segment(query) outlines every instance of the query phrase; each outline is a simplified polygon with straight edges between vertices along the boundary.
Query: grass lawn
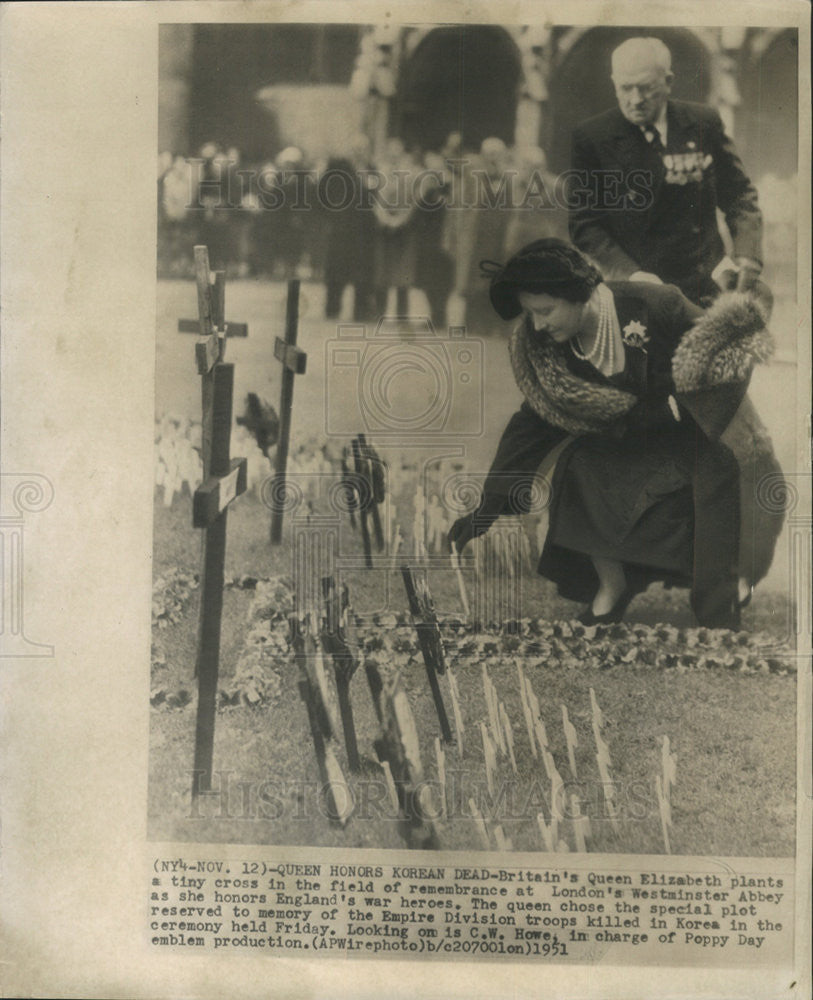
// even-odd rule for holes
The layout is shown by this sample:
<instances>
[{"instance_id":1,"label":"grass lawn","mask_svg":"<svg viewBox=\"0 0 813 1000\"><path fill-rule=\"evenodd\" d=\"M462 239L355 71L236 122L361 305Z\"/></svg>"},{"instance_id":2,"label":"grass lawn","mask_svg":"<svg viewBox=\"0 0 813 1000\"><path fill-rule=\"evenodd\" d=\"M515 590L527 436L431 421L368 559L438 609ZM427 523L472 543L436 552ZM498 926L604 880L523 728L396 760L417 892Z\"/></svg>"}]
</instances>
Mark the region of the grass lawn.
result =
<instances>
[{"instance_id":1,"label":"grass lawn","mask_svg":"<svg viewBox=\"0 0 813 1000\"><path fill-rule=\"evenodd\" d=\"M692 629L685 592L651 591L637 599L628 613L629 625L642 624L639 637L625 627L603 638L544 623L571 619L578 607L555 596L547 583L529 575L523 582L523 609L532 622L522 637L491 635L475 639L447 624L443 629L447 658L458 684L463 718L462 757L455 746L446 749L447 817L435 821L442 849L467 850L483 847L467 804L473 798L486 818L500 824L516 850L540 850L543 844L535 816L550 817L550 784L540 759L533 758L521 707L516 667L517 656L538 697L553 756L569 793L576 792L592 827L591 851L659 854L664 848L654 782L661 769L661 746L666 735L677 758L677 781L672 792L672 853L726 856L784 856L794 852L796 675L763 644L783 635L788 610L775 594L758 595L745 617L751 636ZM216 795L202 797L193 808L190 792L195 719L194 667L199 592L194 586L180 602L173 620L155 629L156 652L151 685L161 692L151 715L149 830L152 839L396 849L404 846L373 746L379 732L363 668L352 680L353 706L363 767L360 775L350 775L340 735L335 749L355 802L355 813L344 830L328 817L293 660L283 649L264 652L260 674L268 682L256 704L223 705L217 714L215 748ZM423 663L405 614L406 599L400 577L382 556L380 568L347 572L354 609L383 623L360 630L369 651L384 636L387 671L398 670L416 722L425 777L437 797L434 742L439 730ZM282 546L273 550L268 542L269 511L251 494L233 505L228 528L226 577L291 577L290 523ZM199 571L200 535L189 527L189 496L155 507L155 577ZM487 789L478 722L488 719L482 677L483 663L512 722L517 775L506 756L499 758L494 794ZM232 584L225 592L221 654L221 688L234 691L234 669L244 651L255 590ZM603 733L612 760L619 828L615 833L606 812L591 728L590 687L605 717ZM428 575L440 616L460 608L453 573L440 570ZM577 780L570 773L562 725L561 704L565 704L578 735ZM571 825L565 821L560 835L575 849ZM441 678L444 700L451 717L448 679ZM286 633L283 613L273 627L280 638ZM666 630L652 629L656 622L670 622ZM348 546L360 544L349 532Z\"/></svg>"}]
</instances>

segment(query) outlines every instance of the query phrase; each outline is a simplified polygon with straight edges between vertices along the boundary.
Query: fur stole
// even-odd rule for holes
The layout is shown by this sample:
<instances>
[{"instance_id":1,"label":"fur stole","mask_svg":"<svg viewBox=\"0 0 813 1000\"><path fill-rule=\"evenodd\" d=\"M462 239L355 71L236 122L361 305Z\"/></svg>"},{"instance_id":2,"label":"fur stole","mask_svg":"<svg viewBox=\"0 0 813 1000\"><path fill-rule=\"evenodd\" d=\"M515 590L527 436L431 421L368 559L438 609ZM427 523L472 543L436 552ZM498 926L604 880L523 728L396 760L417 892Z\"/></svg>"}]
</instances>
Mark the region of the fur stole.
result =
<instances>
[{"instance_id":1,"label":"fur stole","mask_svg":"<svg viewBox=\"0 0 813 1000\"><path fill-rule=\"evenodd\" d=\"M754 298L739 293L724 293L684 335L673 357L672 368L677 393L684 397L717 389L726 394L725 386L736 393L735 410L745 390L754 364L766 361L773 353L773 341L766 329L764 315ZM584 380L568 369L563 348L551 341L536 339L527 318L523 318L514 330L509 343L509 353L515 379L527 402L542 419L572 434L599 433L620 424L637 400L633 394L618 388ZM732 417L731 403L720 399L723 425Z\"/></svg>"},{"instance_id":2,"label":"fur stole","mask_svg":"<svg viewBox=\"0 0 813 1000\"><path fill-rule=\"evenodd\" d=\"M721 386L747 382L755 364L767 361L773 353L774 346L772 337L765 327L765 317L754 297L732 292L721 295L683 337L673 356L672 371L677 393L690 393Z\"/></svg>"},{"instance_id":3,"label":"fur stole","mask_svg":"<svg viewBox=\"0 0 813 1000\"><path fill-rule=\"evenodd\" d=\"M627 391L587 381L572 373L566 365L564 350L551 340L534 337L529 321L525 317L514 330L509 343L509 354L515 379L527 402L543 420L572 434L597 433L605 430L625 415L636 402L636 397Z\"/></svg>"}]
</instances>

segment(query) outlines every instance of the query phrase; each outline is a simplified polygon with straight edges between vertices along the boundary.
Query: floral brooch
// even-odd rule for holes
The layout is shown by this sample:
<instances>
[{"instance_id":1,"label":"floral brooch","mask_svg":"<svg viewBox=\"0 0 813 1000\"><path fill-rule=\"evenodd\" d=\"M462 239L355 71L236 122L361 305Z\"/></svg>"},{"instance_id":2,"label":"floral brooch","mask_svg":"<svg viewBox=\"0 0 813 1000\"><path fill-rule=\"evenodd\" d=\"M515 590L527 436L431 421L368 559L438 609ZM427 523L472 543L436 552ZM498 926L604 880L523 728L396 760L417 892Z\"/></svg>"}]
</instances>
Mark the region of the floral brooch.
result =
<instances>
[{"instance_id":1,"label":"floral brooch","mask_svg":"<svg viewBox=\"0 0 813 1000\"><path fill-rule=\"evenodd\" d=\"M640 321L634 320L626 325L623 329L623 342L631 347L642 348L649 342L649 336L644 325Z\"/></svg>"}]
</instances>

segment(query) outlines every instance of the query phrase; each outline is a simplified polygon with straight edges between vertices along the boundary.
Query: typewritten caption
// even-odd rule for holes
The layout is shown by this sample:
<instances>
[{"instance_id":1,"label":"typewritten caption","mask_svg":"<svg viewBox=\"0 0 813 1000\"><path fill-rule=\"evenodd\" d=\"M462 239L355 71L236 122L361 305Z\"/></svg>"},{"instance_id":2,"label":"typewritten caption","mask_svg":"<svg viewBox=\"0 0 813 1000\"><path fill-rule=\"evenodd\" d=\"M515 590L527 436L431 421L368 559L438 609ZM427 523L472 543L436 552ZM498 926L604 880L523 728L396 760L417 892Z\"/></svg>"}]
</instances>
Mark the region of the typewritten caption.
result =
<instances>
[{"instance_id":1,"label":"typewritten caption","mask_svg":"<svg viewBox=\"0 0 813 1000\"><path fill-rule=\"evenodd\" d=\"M599 960L704 964L789 963L792 949L793 885L791 869L767 872L676 870L594 870L576 865L557 867L318 863L154 857L148 897L149 943L156 948L286 954L461 958L473 957L585 962Z\"/></svg>"}]
</instances>

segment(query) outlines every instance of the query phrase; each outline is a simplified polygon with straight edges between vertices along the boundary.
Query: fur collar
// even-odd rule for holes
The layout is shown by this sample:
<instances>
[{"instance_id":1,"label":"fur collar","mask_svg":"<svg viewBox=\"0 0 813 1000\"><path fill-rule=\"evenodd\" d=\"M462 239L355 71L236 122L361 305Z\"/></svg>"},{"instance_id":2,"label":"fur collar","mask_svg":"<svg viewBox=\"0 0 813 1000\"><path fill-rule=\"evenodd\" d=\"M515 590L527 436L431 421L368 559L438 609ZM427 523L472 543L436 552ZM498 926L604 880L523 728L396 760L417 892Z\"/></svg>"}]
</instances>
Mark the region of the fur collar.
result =
<instances>
[{"instance_id":1,"label":"fur collar","mask_svg":"<svg viewBox=\"0 0 813 1000\"><path fill-rule=\"evenodd\" d=\"M528 404L543 420L572 434L599 433L618 425L638 400L634 394L613 386L585 380L569 370L563 348L549 340L540 341L534 335L527 317L523 317L512 333L509 350L514 377ZM765 328L765 317L754 299L743 294L727 293L720 296L684 335L673 357L672 368L677 393L688 393L717 386L746 383L755 363L767 361L773 350L772 338Z\"/></svg>"},{"instance_id":2,"label":"fur collar","mask_svg":"<svg viewBox=\"0 0 813 1000\"><path fill-rule=\"evenodd\" d=\"M765 317L756 300L749 296L732 292L721 295L687 333L683 337L673 356L672 369L677 393L688 393L723 385L730 385L747 381L755 364L767 361L774 351L773 339L765 327Z\"/></svg>"},{"instance_id":3,"label":"fur collar","mask_svg":"<svg viewBox=\"0 0 813 1000\"><path fill-rule=\"evenodd\" d=\"M531 407L543 420L572 434L597 433L606 429L625 415L636 402L636 397L628 392L614 387L591 382L581 378L568 369L563 348L548 339L539 340L534 335L527 317L524 317L514 330L509 343L509 354L516 382Z\"/></svg>"}]
</instances>

